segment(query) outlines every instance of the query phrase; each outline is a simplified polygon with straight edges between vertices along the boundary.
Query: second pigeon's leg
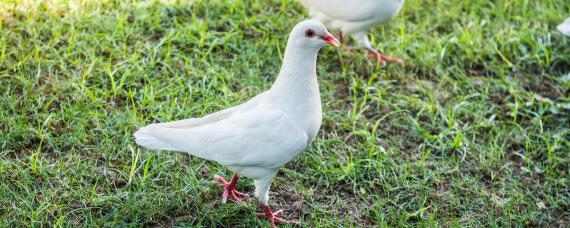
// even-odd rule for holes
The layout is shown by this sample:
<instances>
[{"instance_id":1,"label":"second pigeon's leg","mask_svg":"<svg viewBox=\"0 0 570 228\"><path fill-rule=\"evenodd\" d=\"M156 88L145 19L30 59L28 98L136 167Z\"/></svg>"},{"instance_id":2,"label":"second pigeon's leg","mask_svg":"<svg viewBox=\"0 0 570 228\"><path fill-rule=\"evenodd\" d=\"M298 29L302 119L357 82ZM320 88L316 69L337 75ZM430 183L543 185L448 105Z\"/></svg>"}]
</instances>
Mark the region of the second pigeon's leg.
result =
<instances>
[{"instance_id":1,"label":"second pigeon's leg","mask_svg":"<svg viewBox=\"0 0 570 228\"><path fill-rule=\"evenodd\" d=\"M366 33L362 32L360 32L352 34L352 36L357 42L359 46L365 48L368 52L368 56L374 59L380 63L384 65L387 61L388 62L400 64L404 63L400 59L393 57L385 56L376 51L371 45Z\"/></svg>"},{"instance_id":2,"label":"second pigeon's leg","mask_svg":"<svg viewBox=\"0 0 570 228\"><path fill-rule=\"evenodd\" d=\"M373 49L368 49L368 56L376 60L382 64L386 63L384 62L389 62L399 64L403 64L402 60L401 60L398 58L393 57L385 56Z\"/></svg>"},{"instance_id":3,"label":"second pigeon's leg","mask_svg":"<svg viewBox=\"0 0 570 228\"><path fill-rule=\"evenodd\" d=\"M238 197L246 197L250 195L243 193L242 193L236 190L235 189L239 177L236 172L234 174L230 182L229 182L225 180L221 177L216 175L215 179L223 185L224 191L222 194L222 202L225 203L227 202L228 194L231 198L231 200L237 203L241 203L245 202Z\"/></svg>"}]
</instances>

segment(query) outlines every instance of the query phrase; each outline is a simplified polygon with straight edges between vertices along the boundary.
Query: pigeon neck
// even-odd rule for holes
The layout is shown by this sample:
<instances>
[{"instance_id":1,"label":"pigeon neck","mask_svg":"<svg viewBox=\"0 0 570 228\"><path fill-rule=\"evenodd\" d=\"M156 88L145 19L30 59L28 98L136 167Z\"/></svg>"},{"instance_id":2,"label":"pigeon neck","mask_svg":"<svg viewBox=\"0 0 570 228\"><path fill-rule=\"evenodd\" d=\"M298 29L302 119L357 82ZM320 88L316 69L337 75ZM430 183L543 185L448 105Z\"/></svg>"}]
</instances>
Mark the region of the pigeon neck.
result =
<instances>
[{"instance_id":1,"label":"pigeon neck","mask_svg":"<svg viewBox=\"0 0 570 228\"><path fill-rule=\"evenodd\" d=\"M290 93L294 91L305 90L313 88L317 88L318 89L316 75L316 64L318 49L310 48L291 47L288 45L286 49L281 69L276 81L272 87L273 90L281 91L286 93Z\"/></svg>"}]
</instances>

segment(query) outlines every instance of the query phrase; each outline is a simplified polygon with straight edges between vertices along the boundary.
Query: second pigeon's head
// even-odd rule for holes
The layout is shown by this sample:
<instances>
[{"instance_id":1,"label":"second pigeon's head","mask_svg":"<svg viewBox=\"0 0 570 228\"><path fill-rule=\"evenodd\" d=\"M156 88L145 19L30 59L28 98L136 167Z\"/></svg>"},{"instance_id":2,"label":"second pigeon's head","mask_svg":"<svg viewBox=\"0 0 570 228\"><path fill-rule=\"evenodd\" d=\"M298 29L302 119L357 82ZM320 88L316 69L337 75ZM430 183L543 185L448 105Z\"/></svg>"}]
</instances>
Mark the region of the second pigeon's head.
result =
<instances>
[{"instance_id":1,"label":"second pigeon's head","mask_svg":"<svg viewBox=\"0 0 570 228\"><path fill-rule=\"evenodd\" d=\"M289 36L288 45L293 45L300 48L310 48L319 49L325 45L332 45L337 47L341 44L336 38L329 33L324 25L320 22L316 20L306 20L297 24L293 29Z\"/></svg>"}]
</instances>

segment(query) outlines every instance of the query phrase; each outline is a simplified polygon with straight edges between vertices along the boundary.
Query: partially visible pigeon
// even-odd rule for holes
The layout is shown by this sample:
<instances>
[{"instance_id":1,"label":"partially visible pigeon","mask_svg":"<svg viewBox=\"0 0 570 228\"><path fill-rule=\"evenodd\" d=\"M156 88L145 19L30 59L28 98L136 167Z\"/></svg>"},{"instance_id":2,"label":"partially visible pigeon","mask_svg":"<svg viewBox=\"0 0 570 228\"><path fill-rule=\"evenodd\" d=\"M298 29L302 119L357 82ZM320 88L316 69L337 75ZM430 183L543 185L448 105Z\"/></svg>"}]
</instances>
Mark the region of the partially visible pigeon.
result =
<instances>
[{"instance_id":1,"label":"partially visible pigeon","mask_svg":"<svg viewBox=\"0 0 570 228\"><path fill-rule=\"evenodd\" d=\"M386 23L396 15L402 7L404 0L299 0L308 10L311 17L324 23L327 27L337 29L341 31L339 39L343 42L343 37L342 33L348 33L355 39L360 47L367 49L369 56L384 64L385 62L402 63L400 59L382 55L373 48L367 36L367 30L375 26Z\"/></svg>"},{"instance_id":2,"label":"partially visible pigeon","mask_svg":"<svg viewBox=\"0 0 570 228\"><path fill-rule=\"evenodd\" d=\"M248 195L235 190L239 175L254 178L255 195L262 205L264 212L262 216L270 220L271 226L275 226L275 222L288 222L277 216L283 211L272 212L268 204L268 193L271 182L281 166L289 162L302 152L316 136L322 122L322 110L319 89L317 82L316 68L317 52L326 44L338 46L340 42L328 32L323 24L315 20L307 20L295 25L289 37L280 72L272 87L243 104L202 117L164 123L151 124L138 130L134 135L137 144L152 149L183 151L198 157L216 162L225 166L235 172L229 182L218 176L214 178L223 185L222 201L226 202L227 198L238 203L243 202L240 198Z\"/></svg>"},{"instance_id":3,"label":"partially visible pigeon","mask_svg":"<svg viewBox=\"0 0 570 228\"><path fill-rule=\"evenodd\" d=\"M557 26L558 31L565 35L566 36L570 37L570 17L568 17L563 23ZM562 76L562 80L565 81L570 81L570 73L567 74Z\"/></svg>"},{"instance_id":4,"label":"partially visible pigeon","mask_svg":"<svg viewBox=\"0 0 570 228\"><path fill-rule=\"evenodd\" d=\"M570 36L570 17L568 17L562 24L558 25L557 29L563 34L567 36Z\"/></svg>"}]
</instances>

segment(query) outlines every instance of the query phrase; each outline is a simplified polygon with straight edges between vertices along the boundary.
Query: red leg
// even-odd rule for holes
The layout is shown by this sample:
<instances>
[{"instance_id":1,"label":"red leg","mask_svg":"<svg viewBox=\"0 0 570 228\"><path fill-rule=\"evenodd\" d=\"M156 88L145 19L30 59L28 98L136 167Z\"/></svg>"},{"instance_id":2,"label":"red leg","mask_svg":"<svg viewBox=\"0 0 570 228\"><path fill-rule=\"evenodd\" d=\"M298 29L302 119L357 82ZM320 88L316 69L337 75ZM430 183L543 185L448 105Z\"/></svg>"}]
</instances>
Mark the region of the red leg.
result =
<instances>
[{"instance_id":1,"label":"red leg","mask_svg":"<svg viewBox=\"0 0 570 228\"><path fill-rule=\"evenodd\" d=\"M375 50L371 49L368 50L368 55L372 58L377 60L379 63L384 64L387 62L395 63L399 64L403 64L403 61L399 59L398 58L385 56L379 53Z\"/></svg>"},{"instance_id":2,"label":"red leg","mask_svg":"<svg viewBox=\"0 0 570 228\"><path fill-rule=\"evenodd\" d=\"M228 194L231 198L231 200L237 203L241 203L245 202L243 201L238 197L247 197L250 195L243 193L239 192L234 188L236 187L239 176L236 174L234 174L230 182L228 182L221 177L216 175L215 179L223 185L224 191L222 194L222 202L225 203L227 202Z\"/></svg>"},{"instance_id":3,"label":"red leg","mask_svg":"<svg viewBox=\"0 0 570 228\"><path fill-rule=\"evenodd\" d=\"M278 217L278 215L282 214L284 212L281 210L274 212L273 213L268 205L261 205L264 210L264 212L262 213L257 213L258 216L268 219L270 223L271 227L275 228L276 227L275 222L286 223L293 224L297 223L294 221L288 221L284 219Z\"/></svg>"},{"instance_id":4,"label":"red leg","mask_svg":"<svg viewBox=\"0 0 570 228\"><path fill-rule=\"evenodd\" d=\"M339 34L339 41L340 43L344 43L344 37L342 31L340 31Z\"/></svg>"}]
</instances>

